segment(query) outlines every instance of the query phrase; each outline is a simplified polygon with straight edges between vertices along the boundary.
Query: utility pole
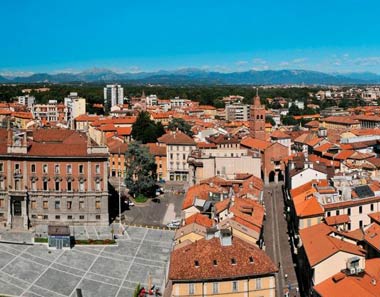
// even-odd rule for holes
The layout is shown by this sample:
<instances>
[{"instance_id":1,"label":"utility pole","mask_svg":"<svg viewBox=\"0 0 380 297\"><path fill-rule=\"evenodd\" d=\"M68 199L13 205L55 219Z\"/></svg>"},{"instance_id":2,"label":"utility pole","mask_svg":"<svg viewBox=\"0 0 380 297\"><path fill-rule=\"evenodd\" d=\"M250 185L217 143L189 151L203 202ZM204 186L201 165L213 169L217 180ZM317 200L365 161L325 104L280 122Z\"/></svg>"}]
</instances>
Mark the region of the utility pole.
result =
<instances>
[{"instance_id":1,"label":"utility pole","mask_svg":"<svg viewBox=\"0 0 380 297\"><path fill-rule=\"evenodd\" d=\"M119 225L120 231L119 229L120 234L122 233L122 229L121 214L121 180L120 182L121 176L121 172L119 163L120 164L121 164L120 159L120 147L119 145L118 164L118 187L119 205Z\"/></svg>"}]
</instances>

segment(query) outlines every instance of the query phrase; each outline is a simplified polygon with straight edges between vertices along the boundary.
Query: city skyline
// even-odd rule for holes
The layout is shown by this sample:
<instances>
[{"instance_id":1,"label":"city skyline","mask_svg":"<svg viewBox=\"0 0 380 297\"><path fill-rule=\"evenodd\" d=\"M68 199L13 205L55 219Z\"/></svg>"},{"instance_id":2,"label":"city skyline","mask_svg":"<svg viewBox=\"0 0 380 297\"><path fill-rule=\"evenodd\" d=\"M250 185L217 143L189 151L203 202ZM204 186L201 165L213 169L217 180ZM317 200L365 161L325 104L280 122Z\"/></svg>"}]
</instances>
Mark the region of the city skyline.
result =
<instances>
[{"instance_id":1,"label":"city skyline","mask_svg":"<svg viewBox=\"0 0 380 297\"><path fill-rule=\"evenodd\" d=\"M161 3L153 1L136 2L114 1L107 7L101 0L80 2L66 1L58 6L48 1L31 2L22 0L16 2L7 0L2 3L5 13L0 23L5 30L3 38L8 41L0 49L0 75L24 75L40 72L56 73L65 72L78 72L96 67L109 69L118 72L130 72L170 70L192 67L207 70L226 72L253 70L303 69L325 72L368 72L380 73L379 41L374 37L380 28L380 24L376 22L376 8L379 4L374 1L363 1L359 7L357 0L310 3L292 2L285 6L274 0L263 3L256 1L195 1L180 5L172 0Z\"/></svg>"}]
</instances>

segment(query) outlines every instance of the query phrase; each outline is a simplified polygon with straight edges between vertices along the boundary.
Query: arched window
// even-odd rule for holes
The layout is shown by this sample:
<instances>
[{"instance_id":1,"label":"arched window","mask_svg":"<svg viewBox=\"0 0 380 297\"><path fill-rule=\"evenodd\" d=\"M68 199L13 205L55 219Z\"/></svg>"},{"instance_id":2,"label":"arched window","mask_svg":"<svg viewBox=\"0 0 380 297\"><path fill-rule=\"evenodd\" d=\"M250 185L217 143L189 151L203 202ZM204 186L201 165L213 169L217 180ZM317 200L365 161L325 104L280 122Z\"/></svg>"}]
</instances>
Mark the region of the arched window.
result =
<instances>
[{"instance_id":1,"label":"arched window","mask_svg":"<svg viewBox=\"0 0 380 297\"><path fill-rule=\"evenodd\" d=\"M258 114L256 118L257 118L258 121L260 118L260 116Z\"/></svg>"},{"instance_id":2,"label":"arched window","mask_svg":"<svg viewBox=\"0 0 380 297\"><path fill-rule=\"evenodd\" d=\"M261 119L263 120L263 115L261 115Z\"/></svg>"}]
</instances>

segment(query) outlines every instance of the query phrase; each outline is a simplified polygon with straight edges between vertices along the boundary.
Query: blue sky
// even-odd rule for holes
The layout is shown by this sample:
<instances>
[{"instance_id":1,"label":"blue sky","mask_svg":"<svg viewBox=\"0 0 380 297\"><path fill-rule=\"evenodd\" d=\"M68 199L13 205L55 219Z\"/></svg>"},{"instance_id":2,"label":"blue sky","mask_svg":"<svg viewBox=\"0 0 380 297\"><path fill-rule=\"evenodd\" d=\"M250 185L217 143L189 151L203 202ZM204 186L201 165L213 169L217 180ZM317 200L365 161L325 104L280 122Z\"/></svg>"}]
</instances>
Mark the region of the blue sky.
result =
<instances>
[{"instance_id":1,"label":"blue sky","mask_svg":"<svg viewBox=\"0 0 380 297\"><path fill-rule=\"evenodd\" d=\"M307 69L328 72L370 71L380 74L380 23L378 17L380 1L359 0L278 0L229 0L123 0L117 1L91 0L2 0L0 4L1 15L0 22L2 30L0 52L0 74L39 72L74 72L92 68L107 68L117 71L146 71L192 67L228 72L255 69Z\"/></svg>"}]
</instances>

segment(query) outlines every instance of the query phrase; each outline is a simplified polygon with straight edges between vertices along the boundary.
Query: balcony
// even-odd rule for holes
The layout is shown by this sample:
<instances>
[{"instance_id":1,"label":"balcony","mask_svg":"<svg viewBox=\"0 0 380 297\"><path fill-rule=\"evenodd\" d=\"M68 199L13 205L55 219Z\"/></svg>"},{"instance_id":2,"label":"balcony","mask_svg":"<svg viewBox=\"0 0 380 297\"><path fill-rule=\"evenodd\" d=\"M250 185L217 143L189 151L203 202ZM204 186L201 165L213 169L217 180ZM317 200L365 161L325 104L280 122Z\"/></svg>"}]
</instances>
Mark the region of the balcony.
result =
<instances>
[{"instance_id":1,"label":"balcony","mask_svg":"<svg viewBox=\"0 0 380 297\"><path fill-rule=\"evenodd\" d=\"M22 178L23 176L21 170L15 170L14 175L13 173L14 178Z\"/></svg>"}]
</instances>

